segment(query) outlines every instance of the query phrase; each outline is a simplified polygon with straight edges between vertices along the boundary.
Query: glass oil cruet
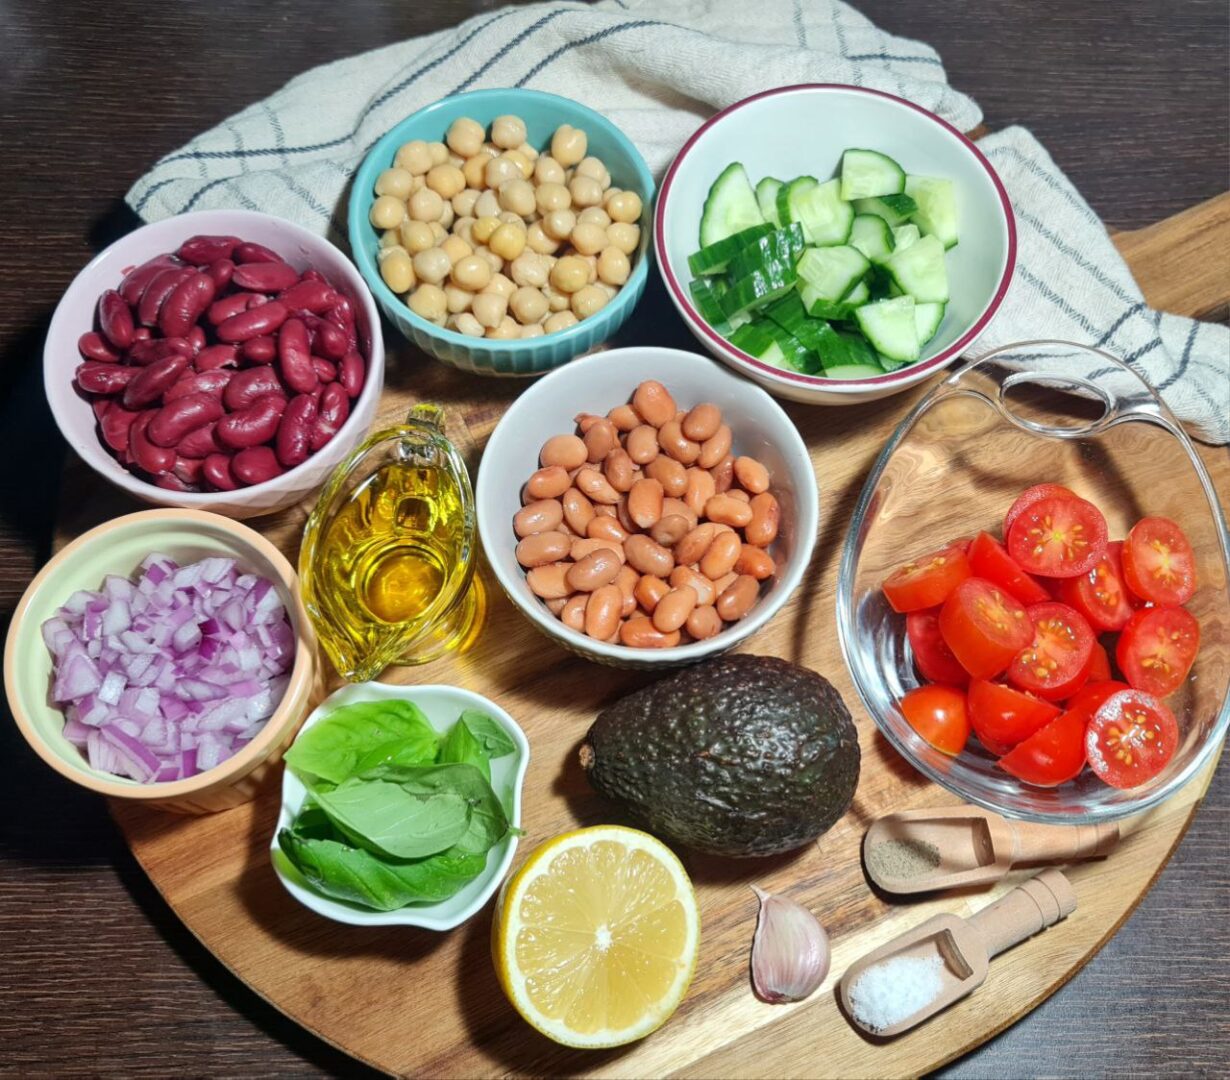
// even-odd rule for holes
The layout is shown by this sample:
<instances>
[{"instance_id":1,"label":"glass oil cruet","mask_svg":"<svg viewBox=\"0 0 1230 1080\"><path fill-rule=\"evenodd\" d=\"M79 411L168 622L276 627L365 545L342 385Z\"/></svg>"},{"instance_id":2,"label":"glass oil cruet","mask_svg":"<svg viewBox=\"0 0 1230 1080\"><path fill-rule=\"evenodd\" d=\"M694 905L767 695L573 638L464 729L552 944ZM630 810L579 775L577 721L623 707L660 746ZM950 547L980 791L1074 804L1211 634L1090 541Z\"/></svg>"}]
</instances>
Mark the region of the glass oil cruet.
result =
<instances>
[{"instance_id":1,"label":"glass oil cruet","mask_svg":"<svg viewBox=\"0 0 1230 1080\"><path fill-rule=\"evenodd\" d=\"M420 404L411 409L404 424L374 433L338 465L323 489L306 525L298 564L304 601L323 647L340 674L352 681L372 680L391 664L421 664L468 645L476 632L483 603L474 573L477 550L474 499L464 460L444 433L444 410L436 404Z\"/></svg>"}]
</instances>

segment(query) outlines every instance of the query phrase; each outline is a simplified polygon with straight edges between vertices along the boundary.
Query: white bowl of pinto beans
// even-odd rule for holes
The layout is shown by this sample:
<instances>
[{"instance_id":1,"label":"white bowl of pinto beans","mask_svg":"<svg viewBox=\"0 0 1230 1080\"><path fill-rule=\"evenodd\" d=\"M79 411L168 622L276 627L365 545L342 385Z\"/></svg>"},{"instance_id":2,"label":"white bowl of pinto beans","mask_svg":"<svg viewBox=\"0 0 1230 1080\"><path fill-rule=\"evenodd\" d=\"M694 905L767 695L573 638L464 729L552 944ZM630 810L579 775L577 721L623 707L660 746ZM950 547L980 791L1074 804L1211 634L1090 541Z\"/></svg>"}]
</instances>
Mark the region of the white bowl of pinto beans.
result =
<instances>
[{"instance_id":1,"label":"white bowl of pinto beans","mask_svg":"<svg viewBox=\"0 0 1230 1080\"><path fill-rule=\"evenodd\" d=\"M534 626L567 649L600 663L633 668L683 665L726 651L754 635L785 606L810 564L818 529L818 485L806 446L788 416L764 390L702 356L678 350L648 347L611 350L577 360L549 374L519 397L500 421L483 454L477 485L478 528L484 549L504 592Z\"/></svg>"}]
</instances>

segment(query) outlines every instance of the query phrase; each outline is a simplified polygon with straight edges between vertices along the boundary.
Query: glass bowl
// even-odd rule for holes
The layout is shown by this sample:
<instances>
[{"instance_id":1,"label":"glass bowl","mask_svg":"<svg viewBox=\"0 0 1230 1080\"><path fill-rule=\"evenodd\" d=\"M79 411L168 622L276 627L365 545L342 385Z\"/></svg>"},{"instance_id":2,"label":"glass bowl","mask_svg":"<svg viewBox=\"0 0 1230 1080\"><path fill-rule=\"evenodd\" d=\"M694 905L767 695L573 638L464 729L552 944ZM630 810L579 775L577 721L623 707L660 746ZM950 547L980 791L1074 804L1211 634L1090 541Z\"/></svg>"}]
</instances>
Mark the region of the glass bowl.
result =
<instances>
[{"instance_id":1,"label":"glass bowl","mask_svg":"<svg viewBox=\"0 0 1230 1080\"><path fill-rule=\"evenodd\" d=\"M1226 523L1209 476L1183 430L1152 388L1126 365L1104 352L1067 342L1039 341L1010 345L962 367L935 387L907 416L882 451L861 493L843 551L837 595L838 628L843 654L859 694L881 732L916 769L960 798L1013 818L1058 824L1085 824L1120 819L1157 804L1191 780L1216 752L1230 722L1230 561ZM1094 502L1106 515L1111 537L1122 537L1142 515L1161 515L1178 521L1190 539L1197 559L1198 590L1187 606L1200 623L1202 646L1186 683L1166 700L1179 722L1180 743L1169 765L1146 784L1123 790L1110 787L1086 769L1076 780L1050 789L1023 784L996 767L994 757L973 739L957 758L936 751L913 732L896 702L920 681L914 671L902 616L891 611L880 584L903 561L984 529L994 532L1017 493L1039 482L1058 482Z\"/></svg>"}]
</instances>

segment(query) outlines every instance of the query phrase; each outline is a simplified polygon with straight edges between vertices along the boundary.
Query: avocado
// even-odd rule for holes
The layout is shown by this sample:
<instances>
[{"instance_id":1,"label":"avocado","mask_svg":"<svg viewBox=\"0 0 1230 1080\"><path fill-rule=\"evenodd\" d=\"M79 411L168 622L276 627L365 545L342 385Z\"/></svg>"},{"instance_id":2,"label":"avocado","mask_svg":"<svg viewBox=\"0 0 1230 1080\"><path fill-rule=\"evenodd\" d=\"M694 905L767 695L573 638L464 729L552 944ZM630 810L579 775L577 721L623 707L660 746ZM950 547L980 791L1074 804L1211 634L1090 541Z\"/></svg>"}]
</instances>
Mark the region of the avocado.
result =
<instances>
[{"instance_id":1,"label":"avocado","mask_svg":"<svg viewBox=\"0 0 1230 1080\"><path fill-rule=\"evenodd\" d=\"M840 818L852 800L859 776L860 754L854 722L835 688L816 672L777 658L737 654L711 659L628 695L598 714L581 749L581 761L595 790L619 802L661 837L702 852L731 856L767 856L799 847L824 833Z\"/></svg>"}]
</instances>

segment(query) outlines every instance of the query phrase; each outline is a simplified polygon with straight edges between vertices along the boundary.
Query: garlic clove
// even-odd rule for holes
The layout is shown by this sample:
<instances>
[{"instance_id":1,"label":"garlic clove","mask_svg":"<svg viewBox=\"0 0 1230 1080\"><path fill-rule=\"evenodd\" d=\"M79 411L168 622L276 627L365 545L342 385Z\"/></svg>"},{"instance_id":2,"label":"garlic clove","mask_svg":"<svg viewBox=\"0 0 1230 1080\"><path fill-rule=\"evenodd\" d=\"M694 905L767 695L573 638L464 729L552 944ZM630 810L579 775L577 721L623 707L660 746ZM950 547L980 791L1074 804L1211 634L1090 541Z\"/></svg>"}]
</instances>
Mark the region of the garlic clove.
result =
<instances>
[{"instance_id":1,"label":"garlic clove","mask_svg":"<svg viewBox=\"0 0 1230 1080\"><path fill-rule=\"evenodd\" d=\"M827 934L809 909L786 897L773 895L751 885L761 904L751 952L751 969L754 992L762 1000L770 1004L804 1000L821 985L830 968L830 950Z\"/></svg>"}]
</instances>

